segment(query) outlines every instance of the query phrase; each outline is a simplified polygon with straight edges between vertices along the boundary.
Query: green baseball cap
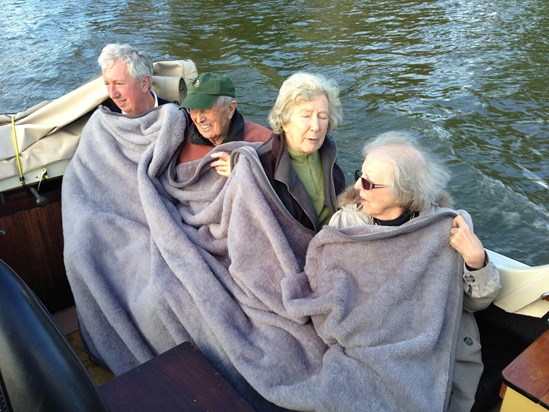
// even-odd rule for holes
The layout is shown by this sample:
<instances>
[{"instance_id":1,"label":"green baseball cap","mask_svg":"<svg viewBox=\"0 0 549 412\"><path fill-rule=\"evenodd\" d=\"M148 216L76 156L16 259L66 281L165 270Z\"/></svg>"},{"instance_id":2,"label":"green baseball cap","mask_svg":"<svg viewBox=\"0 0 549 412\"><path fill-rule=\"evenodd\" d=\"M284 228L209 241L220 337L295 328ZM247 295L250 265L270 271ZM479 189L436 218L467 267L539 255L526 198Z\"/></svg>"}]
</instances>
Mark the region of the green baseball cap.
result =
<instances>
[{"instance_id":1,"label":"green baseball cap","mask_svg":"<svg viewBox=\"0 0 549 412\"><path fill-rule=\"evenodd\" d=\"M235 97L235 88L231 79L227 76L223 74L209 73L204 73L192 80L187 92L187 95L181 104L181 107L203 110L212 107L219 96L226 96Z\"/></svg>"}]
</instances>

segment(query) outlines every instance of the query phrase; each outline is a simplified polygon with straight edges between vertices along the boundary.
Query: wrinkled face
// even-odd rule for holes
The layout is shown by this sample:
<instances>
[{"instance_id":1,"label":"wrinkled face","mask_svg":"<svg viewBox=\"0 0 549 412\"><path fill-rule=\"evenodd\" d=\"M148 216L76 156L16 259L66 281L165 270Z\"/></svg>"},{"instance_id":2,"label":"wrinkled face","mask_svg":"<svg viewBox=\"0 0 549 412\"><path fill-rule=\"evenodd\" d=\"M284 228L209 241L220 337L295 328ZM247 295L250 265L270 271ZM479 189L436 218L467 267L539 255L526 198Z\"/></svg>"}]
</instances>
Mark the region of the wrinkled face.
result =
<instances>
[{"instance_id":1,"label":"wrinkled face","mask_svg":"<svg viewBox=\"0 0 549 412\"><path fill-rule=\"evenodd\" d=\"M364 190L361 183L361 178L355 184L355 188L359 190L360 200L363 207L363 212L372 217L382 220L390 220L399 217L404 211L392 194L390 187L376 187L369 190ZM366 158L362 166L362 177L370 181L371 183L390 186L393 180L394 166L389 162L376 158L374 154L369 154Z\"/></svg>"},{"instance_id":2,"label":"wrinkled face","mask_svg":"<svg viewBox=\"0 0 549 412\"><path fill-rule=\"evenodd\" d=\"M149 83L150 79L146 75L139 83L131 76L125 63L120 60L116 60L112 66L102 70L102 74L104 82L108 90L109 96L122 111L128 115L133 116L137 116L143 113L150 108L150 101L152 97L149 91Z\"/></svg>"},{"instance_id":3,"label":"wrinkled face","mask_svg":"<svg viewBox=\"0 0 549 412\"><path fill-rule=\"evenodd\" d=\"M328 127L329 119L329 102L324 94L314 100L310 101L301 100L296 102L291 112L289 120L283 127L285 133L287 146L297 152L309 154L319 150L325 139Z\"/></svg>"},{"instance_id":4,"label":"wrinkled face","mask_svg":"<svg viewBox=\"0 0 549 412\"><path fill-rule=\"evenodd\" d=\"M229 105L219 105L217 101L212 107L202 110L189 108L191 118L193 122L202 136L210 141L215 145L221 144L228 136L231 120L234 114L236 107L236 102L232 101Z\"/></svg>"}]
</instances>

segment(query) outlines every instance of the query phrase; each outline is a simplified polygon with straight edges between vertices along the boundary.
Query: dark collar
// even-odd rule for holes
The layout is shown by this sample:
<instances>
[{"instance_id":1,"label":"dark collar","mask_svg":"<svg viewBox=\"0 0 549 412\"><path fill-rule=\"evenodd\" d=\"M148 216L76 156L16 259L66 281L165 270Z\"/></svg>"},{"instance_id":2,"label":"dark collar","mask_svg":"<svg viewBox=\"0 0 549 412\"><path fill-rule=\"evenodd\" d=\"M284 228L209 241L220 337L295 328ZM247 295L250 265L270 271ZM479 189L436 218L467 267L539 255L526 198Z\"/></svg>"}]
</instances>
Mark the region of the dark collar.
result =
<instances>
[{"instance_id":1,"label":"dark collar","mask_svg":"<svg viewBox=\"0 0 549 412\"><path fill-rule=\"evenodd\" d=\"M373 218L374 222L375 225L388 226L399 226L405 223L418 216L420 212L412 212L406 211L398 217L394 219L390 220L380 220L376 218Z\"/></svg>"}]
</instances>

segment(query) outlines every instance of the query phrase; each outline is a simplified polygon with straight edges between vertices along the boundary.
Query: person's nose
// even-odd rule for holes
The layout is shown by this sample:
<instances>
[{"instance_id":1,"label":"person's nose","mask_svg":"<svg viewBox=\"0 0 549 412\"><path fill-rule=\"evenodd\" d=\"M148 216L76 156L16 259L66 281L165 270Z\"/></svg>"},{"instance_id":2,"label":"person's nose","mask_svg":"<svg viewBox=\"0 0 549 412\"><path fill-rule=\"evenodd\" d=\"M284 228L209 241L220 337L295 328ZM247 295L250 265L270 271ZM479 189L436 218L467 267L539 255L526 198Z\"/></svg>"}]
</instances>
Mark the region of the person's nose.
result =
<instances>
[{"instance_id":1,"label":"person's nose","mask_svg":"<svg viewBox=\"0 0 549 412\"><path fill-rule=\"evenodd\" d=\"M362 189L361 180L361 178L359 178L355 181L354 188L358 190Z\"/></svg>"},{"instance_id":2,"label":"person's nose","mask_svg":"<svg viewBox=\"0 0 549 412\"><path fill-rule=\"evenodd\" d=\"M319 120L317 116L311 116L310 127L310 128L312 131L316 131L319 130Z\"/></svg>"},{"instance_id":3,"label":"person's nose","mask_svg":"<svg viewBox=\"0 0 549 412\"><path fill-rule=\"evenodd\" d=\"M196 117L198 122L203 122L205 119L205 115L203 111L198 111Z\"/></svg>"},{"instance_id":4,"label":"person's nose","mask_svg":"<svg viewBox=\"0 0 549 412\"><path fill-rule=\"evenodd\" d=\"M108 88L108 93L111 98L115 98L119 96L119 93L116 86L114 85L109 85Z\"/></svg>"}]
</instances>

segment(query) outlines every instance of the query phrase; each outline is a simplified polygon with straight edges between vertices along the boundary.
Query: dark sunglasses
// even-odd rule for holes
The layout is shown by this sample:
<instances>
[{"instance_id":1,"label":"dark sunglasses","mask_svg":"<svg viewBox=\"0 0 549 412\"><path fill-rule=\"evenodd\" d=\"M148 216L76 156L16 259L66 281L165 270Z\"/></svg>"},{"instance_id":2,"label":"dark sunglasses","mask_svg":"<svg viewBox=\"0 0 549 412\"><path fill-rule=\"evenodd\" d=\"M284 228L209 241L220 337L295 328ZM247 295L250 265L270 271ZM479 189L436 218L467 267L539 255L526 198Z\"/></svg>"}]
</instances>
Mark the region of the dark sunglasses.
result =
<instances>
[{"instance_id":1,"label":"dark sunglasses","mask_svg":"<svg viewBox=\"0 0 549 412\"><path fill-rule=\"evenodd\" d=\"M368 180L367 179L362 177L362 171L360 170L355 170L355 180L361 180L361 183L362 189L369 191L369 190L377 188L384 188L389 187L388 185L378 184L373 183Z\"/></svg>"}]
</instances>

